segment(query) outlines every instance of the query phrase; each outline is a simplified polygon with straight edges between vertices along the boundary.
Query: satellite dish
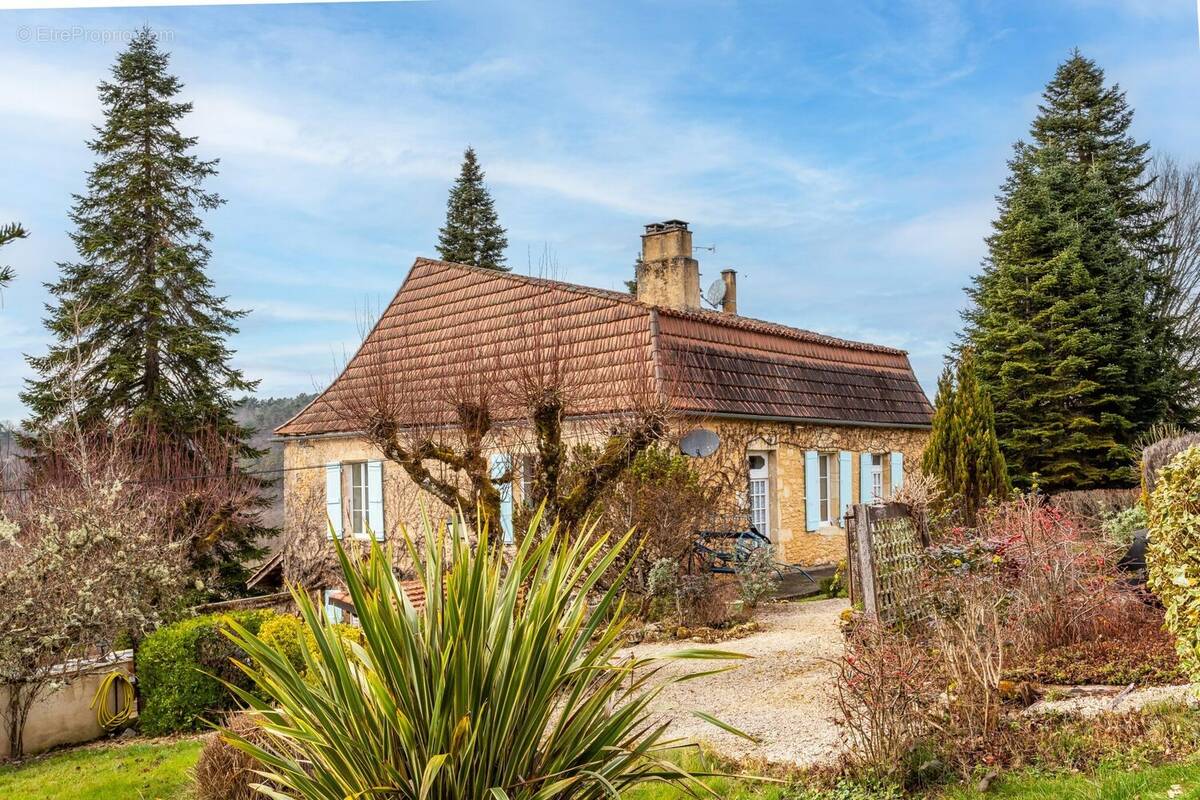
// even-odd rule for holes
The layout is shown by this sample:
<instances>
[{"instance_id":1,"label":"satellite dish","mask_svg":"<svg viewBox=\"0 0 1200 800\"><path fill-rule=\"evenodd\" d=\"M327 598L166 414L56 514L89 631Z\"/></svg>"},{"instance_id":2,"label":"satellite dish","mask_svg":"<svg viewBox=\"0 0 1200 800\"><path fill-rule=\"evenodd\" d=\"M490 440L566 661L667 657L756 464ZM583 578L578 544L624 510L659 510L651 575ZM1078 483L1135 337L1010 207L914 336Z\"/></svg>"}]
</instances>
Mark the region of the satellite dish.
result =
<instances>
[{"instance_id":1,"label":"satellite dish","mask_svg":"<svg viewBox=\"0 0 1200 800\"><path fill-rule=\"evenodd\" d=\"M706 457L716 452L720 445L720 436L714 431L702 428L697 428L686 434L680 441L680 450L682 454L692 457Z\"/></svg>"},{"instance_id":2,"label":"satellite dish","mask_svg":"<svg viewBox=\"0 0 1200 800\"><path fill-rule=\"evenodd\" d=\"M704 298L706 302L714 308L720 309L725 298L726 290L726 285L723 278L717 278L707 289L704 293Z\"/></svg>"}]
</instances>

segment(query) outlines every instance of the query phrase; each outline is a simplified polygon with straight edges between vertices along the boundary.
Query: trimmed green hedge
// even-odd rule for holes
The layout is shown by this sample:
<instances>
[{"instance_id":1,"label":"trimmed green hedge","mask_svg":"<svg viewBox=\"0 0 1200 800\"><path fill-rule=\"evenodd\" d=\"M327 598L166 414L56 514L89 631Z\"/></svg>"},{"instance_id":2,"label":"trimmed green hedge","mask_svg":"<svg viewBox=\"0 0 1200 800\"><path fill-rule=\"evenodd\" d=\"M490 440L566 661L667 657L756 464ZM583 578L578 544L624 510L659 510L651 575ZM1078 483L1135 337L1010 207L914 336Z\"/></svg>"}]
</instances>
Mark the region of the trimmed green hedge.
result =
<instances>
[{"instance_id":1,"label":"trimmed green hedge","mask_svg":"<svg viewBox=\"0 0 1200 800\"><path fill-rule=\"evenodd\" d=\"M204 718L234 707L234 699L218 678L250 689L250 682L230 661L244 655L221 631L228 620L232 619L256 635L268 620L281 616L269 609L194 617L160 628L145 639L137 651L136 664L139 691L142 701L139 726L145 734L158 735L204 729Z\"/></svg>"}]
</instances>

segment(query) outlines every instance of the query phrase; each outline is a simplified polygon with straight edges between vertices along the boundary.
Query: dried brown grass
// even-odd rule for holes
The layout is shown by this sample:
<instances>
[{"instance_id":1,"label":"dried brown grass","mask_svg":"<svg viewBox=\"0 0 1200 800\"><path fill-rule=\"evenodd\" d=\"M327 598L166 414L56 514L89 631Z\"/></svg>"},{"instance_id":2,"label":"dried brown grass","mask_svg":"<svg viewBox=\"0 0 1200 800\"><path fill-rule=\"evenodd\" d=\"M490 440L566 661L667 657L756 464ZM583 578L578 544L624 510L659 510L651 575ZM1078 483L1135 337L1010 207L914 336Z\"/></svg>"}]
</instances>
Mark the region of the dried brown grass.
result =
<instances>
[{"instance_id":1,"label":"dried brown grass","mask_svg":"<svg viewBox=\"0 0 1200 800\"><path fill-rule=\"evenodd\" d=\"M259 762L247 753L226 741L221 734L213 734L204 745L197 763L193 770L195 800L260 800L265 796L253 788L253 784L264 782L264 778L255 771L259 766ZM247 713L238 712L230 715L226 722L226 728L260 746L265 746L267 737Z\"/></svg>"}]
</instances>

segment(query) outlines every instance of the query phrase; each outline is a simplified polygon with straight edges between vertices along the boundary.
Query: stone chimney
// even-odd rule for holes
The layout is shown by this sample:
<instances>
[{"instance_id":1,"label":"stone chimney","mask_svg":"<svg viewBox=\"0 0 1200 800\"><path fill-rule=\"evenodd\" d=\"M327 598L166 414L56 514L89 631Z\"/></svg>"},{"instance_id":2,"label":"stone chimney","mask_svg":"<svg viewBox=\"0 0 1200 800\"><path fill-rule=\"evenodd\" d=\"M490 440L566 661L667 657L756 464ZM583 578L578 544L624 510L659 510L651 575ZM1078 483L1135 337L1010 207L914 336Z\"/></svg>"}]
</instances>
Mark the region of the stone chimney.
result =
<instances>
[{"instance_id":1,"label":"stone chimney","mask_svg":"<svg viewBox=\"0 0 1200 800\"><path fill-rule=\"evenodd\" d=\"M724 294L721 311L726 314L737 315L737 309L736 271L730 268L721 271L721 276L724 283Z\"/></svg>"},{"instance_id":2,"label":"stone chimney","mask_svg":"<svg viewBox=\"0 0 1200 800\"><path fill-rule=\"evenodd\" d=\"M700 309L699 264L692 256L692 235L685 221L669 220L646 225L642 241L642 255L636 270L638 300L654 305L682 309Z\"/></svg>"}]
</instances>

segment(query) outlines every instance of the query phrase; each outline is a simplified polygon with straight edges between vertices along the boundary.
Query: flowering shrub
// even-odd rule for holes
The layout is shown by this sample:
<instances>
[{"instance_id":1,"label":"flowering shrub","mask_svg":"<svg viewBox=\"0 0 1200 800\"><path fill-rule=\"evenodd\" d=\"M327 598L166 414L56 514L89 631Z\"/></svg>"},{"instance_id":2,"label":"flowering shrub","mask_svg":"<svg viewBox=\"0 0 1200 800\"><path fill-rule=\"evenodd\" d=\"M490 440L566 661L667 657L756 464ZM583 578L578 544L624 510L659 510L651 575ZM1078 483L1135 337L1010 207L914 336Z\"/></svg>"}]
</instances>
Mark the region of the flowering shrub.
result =
<instances>
[{"instance_id":1,"label":"flowering shrub","mask_svg":"<svg viewBox=\"0 0 1200 800\"><path fill-rule=\"evenodd\" d=\"M76 483L43 483L0 494L0 644L0 680L11 694L0 710L12 754L20 755L24 747L23 730L34 702L73 677L67 665L98 652L108 653L117 637L139 637L160 623L163 609L179 596L185 572L183 547L163 534L163 506L152 490L131 483L117 459L96 460L99 464Z\"/></svg>"},{"instance_id":2,"label":"flowering shrub","mask_svg":"<svg viewBox=\"0 0 1200 800\"><path fill-rule=\"evenodd\" d=\"M1184 669L1194 679L1200 678L1200 446L1193 446L1174 457L1159 473L1150 501L1150 533L1147 551L1148 587L1160 598L1166 609L1166 626L1175 635L1177 651Z\"/></svg>"}]
</instances>

